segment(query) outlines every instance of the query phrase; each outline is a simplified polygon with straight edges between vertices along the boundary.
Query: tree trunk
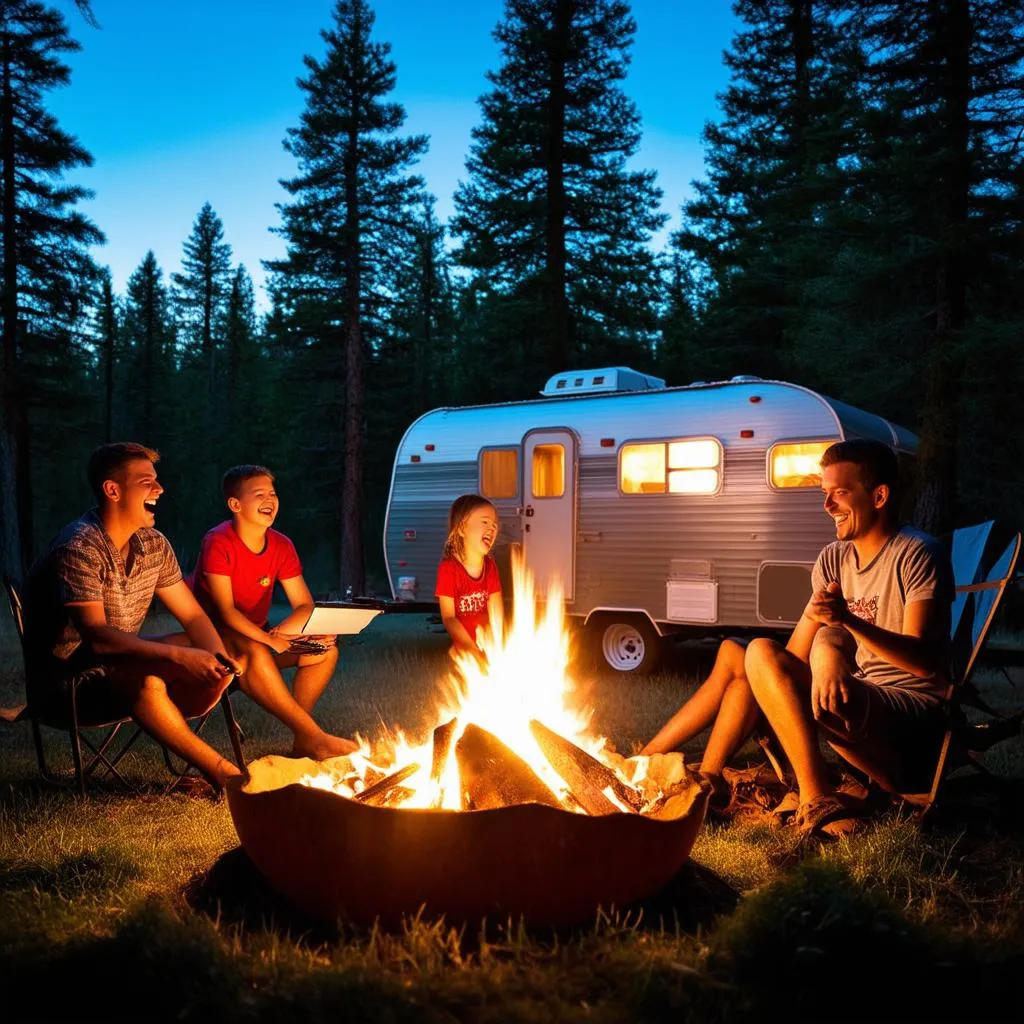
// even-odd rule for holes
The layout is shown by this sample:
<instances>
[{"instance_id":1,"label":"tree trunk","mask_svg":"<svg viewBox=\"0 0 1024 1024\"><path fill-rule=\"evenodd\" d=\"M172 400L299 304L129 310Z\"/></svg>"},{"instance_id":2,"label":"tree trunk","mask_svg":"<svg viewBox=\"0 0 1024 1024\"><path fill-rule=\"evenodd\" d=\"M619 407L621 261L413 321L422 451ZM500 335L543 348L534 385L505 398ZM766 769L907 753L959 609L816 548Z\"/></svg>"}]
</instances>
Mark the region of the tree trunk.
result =
<instances>
[{"instance_id":1,"label":"tree trunk","mask_svg":"<svg viewBox=\"0 0 1024 1024\"><path fill-rule=\"evenodd\" d=\"M360 312L361 263L357 165L358 131L354 128L349 135L345 169L346 208L344 307L345 381L345 404L343 417L342 442L344 457L341 534L341 587L343 593L363 594L365 587L365 572L362 539L364 437L363 432L364 406L363 347Z\"/></svg>"},{"instance_id":2,"label":"tree trunk","mask_svg":"<svg viewBox=\"0 0 1024 1024\"><path fill-rule=\"evenodd\" d=\"M18 311L17 230L14 119L14 106L10 73L11 45L9 34L5 32L2 39L2 85L0 89L0 159L3 165L2 237L3 259L0 305L2 309L2 380L0 384L3 406L0 428L0 567L19 580L29 560L30 539L23 534L25 497L21 492L22 466L26 455L21 451L25 441L25 411L18 376Z\"/></svg>"},{"instance_id":3,"label":"tree trunk","mask_svg":"<svg viewBox=\"0 0 1024 1024\"><path fill-rule=\"evenodd\" d=\"M566 241L567 200L565 182L566 68L569 56L572 18L575 0L556 0L549 51L550 75L547 138L547 198L546 243L544 281L544 305L548 312L546 328L548 338L547 351L541 355L542 364L546 362L549 375L568 368L575 350L568 304L566 265L567 260Z\"/></svg>"},{"instance_id":4,"label":"tree trunk","mask_svg":"<svg viewBox=\"0 0 1024 1024\"><path fill-rule=\"evenodd\" d=\"M965 324L967 283L966 250L970 180L969 126L970 58L973 28L968 0L948 0L944 5L934 5L931 29L935 33L941 57L941 144L945 157L940 186L942 216L940 262L936 274L936 310L934 340L928 362L920 448L917 457L918 482L915 520L922 528L936 534L947 533L954 525L956 485L956 455L963 362L958 343Z\"/></svg>"}]
</instances>

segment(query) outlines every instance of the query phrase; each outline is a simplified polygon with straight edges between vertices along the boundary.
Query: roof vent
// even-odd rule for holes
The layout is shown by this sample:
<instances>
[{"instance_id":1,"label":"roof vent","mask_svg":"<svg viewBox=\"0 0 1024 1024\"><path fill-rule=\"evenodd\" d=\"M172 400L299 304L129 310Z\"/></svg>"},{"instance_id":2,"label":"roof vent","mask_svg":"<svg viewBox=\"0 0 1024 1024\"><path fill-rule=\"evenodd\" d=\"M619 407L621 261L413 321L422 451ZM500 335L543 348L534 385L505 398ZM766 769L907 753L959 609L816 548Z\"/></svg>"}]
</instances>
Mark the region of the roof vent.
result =
<instances>
[{"instance_id":1,"label":"roof vent","mask_svg":"<svg viewBox=\"0 0 1024 1024\"><path fill-rule=\"evenodd\" d=\"M569 371L554 375L547 382L540 394L548 397L571 394L585 394L644 391L664 389L666 385L664 379L638 372L626 367L613 367L591 370Z\"/></svg>"},{"instance_id":2,"label":"roof vent","mask_svg":"<svg viewBox=\"0 0 1024 1024\"><path fill-rule=\"evenodd\" d=\"M741 374L740 375L736 375L730 378L730 383L747 383L760 382L764 379L761 376Z\"/></svg>"}]
</instances>

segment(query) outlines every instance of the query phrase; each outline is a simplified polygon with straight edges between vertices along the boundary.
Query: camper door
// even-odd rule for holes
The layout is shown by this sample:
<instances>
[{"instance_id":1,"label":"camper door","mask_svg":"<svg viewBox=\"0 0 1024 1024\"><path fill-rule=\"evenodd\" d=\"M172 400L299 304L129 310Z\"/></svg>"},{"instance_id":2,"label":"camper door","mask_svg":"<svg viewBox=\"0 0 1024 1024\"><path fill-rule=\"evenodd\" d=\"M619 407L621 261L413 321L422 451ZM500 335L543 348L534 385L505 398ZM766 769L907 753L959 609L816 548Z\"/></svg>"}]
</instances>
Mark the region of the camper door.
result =
<instances>
[{"instance_id":1,"label":"camper door","mask_svg":"<svg viewBox=\"0 0 1024 1024\"><path fill-rule=\"evenodd\" d=\"M525 436L523 442L523 521L522 544L525 563L535 577L537 596L546 597L552 581L560 581L565 599L573 600L575 576L574 567L576 524L576 474L577 440L570 431L558 427L532 431Z\"/></svg>"}]
</instances>

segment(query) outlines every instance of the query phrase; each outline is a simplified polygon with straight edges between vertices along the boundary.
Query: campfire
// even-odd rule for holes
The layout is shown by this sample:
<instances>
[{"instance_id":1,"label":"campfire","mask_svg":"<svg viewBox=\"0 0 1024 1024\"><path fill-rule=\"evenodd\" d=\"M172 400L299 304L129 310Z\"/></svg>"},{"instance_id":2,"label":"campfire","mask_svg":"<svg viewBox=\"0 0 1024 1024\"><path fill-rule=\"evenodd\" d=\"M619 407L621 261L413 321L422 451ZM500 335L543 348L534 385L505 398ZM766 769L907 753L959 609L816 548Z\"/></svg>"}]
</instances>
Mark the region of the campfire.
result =
<instances>
[{"instance_id":1,"label":"campfire","mask_svg":"<svg viewBox=\"0 0 1024 1024\"><path fill-rule=\"evenodd\" d=\"M598 906L623 905L649 895L666 882L687 857L703 818L707 792L679 754L623 757L590 730L590 714L578 707L569 670L569 643L559 593L553 591L539 616L530 574L520 565L514 566L515 615L504 636L484 639L484 657L459 656L432 724L418 743L398 731L362 743L358 753L321 762L271 756L249 764L249 777L228 787L229 806L242 844L265 876L296 904L317 915L391 924L421 908L464 922L506 913L543 923L569 923L586 918Z\"/></svg>"},{"instance_id":2,"label":"campfire","mask_svg":"<svg viewBox=\"0 0 1024 1024\"><path fill-rule=\"evenodd\" d=\"M515 606L519 611L504 638L483 638L484 662L468 653L458 655L455 672L448 678L448 697L437 713L437 723L424 743L411 744L401 732L381 738L374 746L363 740L360 753L323 762L317 772L302 776L301 783L375 806L471 811L535 802L581 814L638 813L656 816L677 811L670 804L680 800L691 802L699 787L680 754L625 758L609 750L605 740L590 733L590 715L573 702L574 685L569 672L569 641L562 612L562 594L553 586L541 617L530 614L536 606L532 576L518 561L513 566Z\"/></svg>"}]
</instances>

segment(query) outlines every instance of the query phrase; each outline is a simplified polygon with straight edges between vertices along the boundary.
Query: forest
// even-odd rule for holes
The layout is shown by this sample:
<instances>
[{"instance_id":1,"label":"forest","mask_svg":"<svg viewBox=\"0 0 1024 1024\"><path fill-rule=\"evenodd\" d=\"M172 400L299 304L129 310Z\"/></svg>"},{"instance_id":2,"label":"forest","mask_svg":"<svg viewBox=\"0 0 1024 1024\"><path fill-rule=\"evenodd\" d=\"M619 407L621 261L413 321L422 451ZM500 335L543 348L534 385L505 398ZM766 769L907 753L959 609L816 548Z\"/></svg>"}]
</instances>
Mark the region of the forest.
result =
<instances>
[{"instance_id":1,"label":"forest","mask_svg":"<svg viewBox=\"0 0 1024 1024\"><path fill-rule=\"evenodd\" d=\"M907 515L934 533L992 515L1018 521L1024 502L1024 432L1014 389L1024 376L1024 21L1020 0L736 0L740 26L725 56L730 81L703 136L706 172L660 251L652 241L665 224L657 170L633 166L644 127L628 87L635 14L626 0L507 0L494 32L502 59L488 73L451 220L443 224L417 167L431 139L404 131L405 111L393 98L397 69L368 0L338 0L300 80L301 114L283 142L296 164L274 230L286 241L286 255L266 262L266 303L258 302L248 269L233 261L228 225L207 202L183 228L180 268L168 270L148 251L119 295L102 260L103 225L90 221L76 171L92 163L88 141L67 134L47 107L54 90L75 87L67 64L101 0L53 6L31 0L0 0L0 234L3 416L0 425L0 565L18 577L57 529L89 507L83 469L89 449L107 440L137 440L163 451L160 525L188 568L204 532L223 516L219 475L236 462L273 466L282 498L282 527L296 542L312 585L323 591L383 592L381 533L395 447L408 424L431 407L529 398L561 369L626 365L678 384L752 374L799 383L903 423L921 436Z\"/></svg>"}]
</instances>

